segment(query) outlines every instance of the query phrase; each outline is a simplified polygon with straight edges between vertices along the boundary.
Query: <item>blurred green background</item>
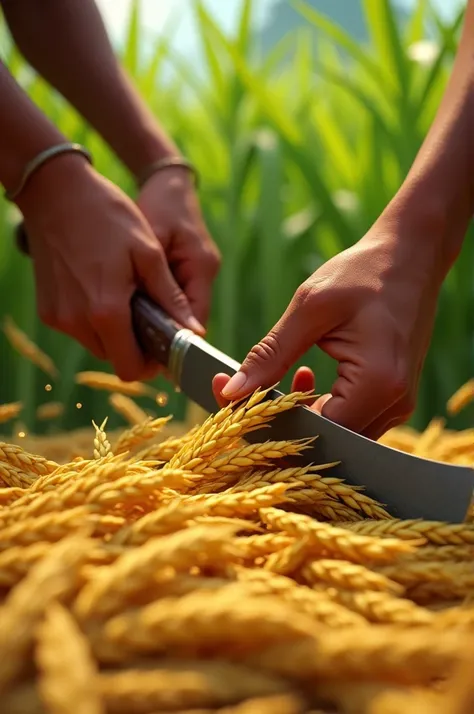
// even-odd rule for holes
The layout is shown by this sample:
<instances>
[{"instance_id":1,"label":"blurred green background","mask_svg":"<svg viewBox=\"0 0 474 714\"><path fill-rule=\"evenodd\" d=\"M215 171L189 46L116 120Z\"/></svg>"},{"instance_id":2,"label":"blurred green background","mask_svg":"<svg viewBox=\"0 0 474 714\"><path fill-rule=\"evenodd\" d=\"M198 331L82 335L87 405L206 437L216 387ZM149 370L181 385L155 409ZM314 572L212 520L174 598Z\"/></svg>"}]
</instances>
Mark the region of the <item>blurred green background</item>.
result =
<instances>
[{"instance_id":1,"label":"blurred green background","mask_svg":"<svg viewBox=\"0 0 474 714\"><path fill-rule=\"evenodd\" d=\"M449 76L463 18L461 10L446 17L424 0L417 1L407 12L388 0L279 2L265 33L255 33L251 17L260 0L231 0L239 6L239 18L231 32L224 31L205 3L191 0L204 64L199 67L171 44L171 28L152 43L144 42L140 2L131 2L126 37L116 48L141 93L164 126L201 173L200 197L207 223L224 256L217 284L208 340L240 361L281 315L297 286L319 265L361 237L399 187L429 127ZM73 428L110 415L109 427L123 422L108 405L108 395L75 385L74 374L80 370L105 368L68 338L43 327L37 319L31 265L13 248L12 229L19 216L2 198L0 202L0 296L2 316L8 314L54 359L62 374L49 393L43 388L51 380L14 352L1 333L0 402L20 400L25 404L21 420L27 429L39 432ZM417 409L411 423L422 429L434 414L444 414L446 398L474 373L474 244L470 235L462 255L446 280L441 298L435 332L423 374ZM3 59L32 98L71 140L82 142L93 152L97 169L133 196L134 187L127 173L103 143L75 112L25 65L2 28ZM316 369L318 392L329 389L335 373L335 364L314 348L303 361ZM138 400L144 407L183 418L186 399L163 382L157 384L171 395L167 406L161 410L150 400ZM64 416L46 424L35 420L36 406L50 399L66 404ZM461 428L472 421L472 410L449 423ZM289 376L281 386L289 388Z\"/></svg>"}]
</instances>

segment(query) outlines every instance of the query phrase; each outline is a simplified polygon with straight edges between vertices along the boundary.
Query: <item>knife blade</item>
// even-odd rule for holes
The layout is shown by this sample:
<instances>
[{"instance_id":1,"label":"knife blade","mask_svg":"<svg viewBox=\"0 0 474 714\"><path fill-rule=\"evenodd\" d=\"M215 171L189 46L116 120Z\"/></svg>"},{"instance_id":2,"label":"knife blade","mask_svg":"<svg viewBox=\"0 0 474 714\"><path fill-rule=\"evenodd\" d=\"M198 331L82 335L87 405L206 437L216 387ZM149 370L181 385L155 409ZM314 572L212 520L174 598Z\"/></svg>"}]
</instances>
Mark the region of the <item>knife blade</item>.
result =
<instances>
[{"instance_id":1,"label":"knife blade","mask_svg":"<svg viewBox=\"0 0 474 714\"><path fill-rule=\"evenodd\" d=\"M442 463L412 455L375 442L334 423L305 406L298 406L293 409L277 415L265 429L257 430L244 437L249 443L259 443L268 439L277 440L297 439L318 436L311 447L291 460L296 464L320 464L337 461L342 462L331 469L331 475L343 479L352 485L363 486L366 493L385 505L393 517L401 518L463 522L469 507L474 489L474 468ZM143 349L167 367L172 380L188 397L209 412L216 412L217 406L212 390L212 379L218 371L232 376L241 367L238 363L189 330L179 328L163 311L144 295L138 294L131 301L136 335ZM283 394L276 389L269 391L268 398L274 399Z\"/></svg>"},{"instance_id":2,"label":"knife blade","mask_svg":"<svg viewBox=\"0 0 474 714\"><path fill-rule=\"evenodd\" d=\"M386 506L392 516L405 519L437 520L455 523L465 519L472 498L474 486L474 468L438 462L406 453L370 440L331 421L304 406L298 406L293 409L277 415L264 429L253 431L244 437L250 443L260 443L267 440L288 440L317 437L311 446L290 461L297 465L341 462L330 470L332 475L343 479L350 484L364 487L366 493ZM217 406L212 389L212 378L219 372L233 376L241 365L192 332L179 326L159 307L144 294L137 292L131 300L133 324L137 340L143 350L165 367L168 378L189 398L208 412L216 412ZM17 248L28 256L28 240L22 223L16 229ZM268 394L268 399L275 399L283 394L274 388Z\"/></svg>"}]
</instances>

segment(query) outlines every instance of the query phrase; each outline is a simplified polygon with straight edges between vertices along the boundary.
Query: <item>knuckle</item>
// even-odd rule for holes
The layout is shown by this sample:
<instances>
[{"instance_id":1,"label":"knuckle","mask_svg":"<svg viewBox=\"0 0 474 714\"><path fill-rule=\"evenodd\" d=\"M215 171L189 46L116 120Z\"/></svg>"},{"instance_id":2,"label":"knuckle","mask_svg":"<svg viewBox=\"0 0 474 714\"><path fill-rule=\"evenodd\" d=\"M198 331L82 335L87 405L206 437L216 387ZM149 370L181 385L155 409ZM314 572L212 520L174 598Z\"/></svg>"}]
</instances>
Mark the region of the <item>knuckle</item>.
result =
<instances>
[{"instance_id":1,"label":"knuckle","mask_svg":"<svg viewBox=\"0 0 474 714\"><path fill-rule=\"evenodd\" d=\"M277 335L271 330L260 342L253 346L247 356L246 361L247 365L251 367L254 364L259 364L263 362L267 363L271 360L280 364L282 360L282 352L280 342Z\"/></svg>"},{"instance_id":2,"label":"knuckle","mask_svg":"<svg viewBox=\"0 0 474 714\"><path fill-rule=\"evenodd\" d=\"M294 295L293 302L295 308L299 311L312 311L315 307L317 296L314 287L307 281L301 284L297 289Z\"/></svg>"},{"instance_id":3,"label":"knuckle","mask_svg":"<svg viewBox=\"0 0 474 714\"><path fill-rule=\"evenodd\" d=\"M215 275L219 271L221 264L222 260L220 252L217 248L214 249L208 248L203 251L203 262L206 267L211 274Z\"/></svg>"}]
</instances>

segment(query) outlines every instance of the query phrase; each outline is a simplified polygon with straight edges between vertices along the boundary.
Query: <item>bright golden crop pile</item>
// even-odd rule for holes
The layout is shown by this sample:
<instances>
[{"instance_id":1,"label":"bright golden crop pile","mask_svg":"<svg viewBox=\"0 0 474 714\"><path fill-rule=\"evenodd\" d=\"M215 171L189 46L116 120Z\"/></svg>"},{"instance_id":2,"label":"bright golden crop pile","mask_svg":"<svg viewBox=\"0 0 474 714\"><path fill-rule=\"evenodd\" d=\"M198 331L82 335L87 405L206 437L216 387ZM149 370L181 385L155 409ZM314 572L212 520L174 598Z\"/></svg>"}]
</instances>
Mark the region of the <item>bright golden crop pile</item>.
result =
<instances>
[{"instance_id":1,"label":"bright golden crop pile","mask_svg":"<svg viewBox=\"0 0 474 714\"><path fill-rule=\"evenodd\" d=\"M241 437L307 397L296 393L271 402L261 390L244 403L223 409L183 436L161 437L169 419L146 418L113 438L99 425L91 435L89 453L62 464L29 453L17 445L0 443L0 599L0 698L2 714L41 712L53 714L149 714L161 712L241 714L294 714L324 711L379 714L468 714L474 710L474 608L469 605L474 588L474 525L396 520L364 493L331 476L331 464L289 469L284 458L306 448L307 442L271 442L248 446ZM449 434L436 420L422 436L400 429L385 437L402 448L423 453L437 449L446 459L474 463L473 433ZM114 399L125 415L128 402ZM130 420L137 421L137 411L130 410Z\"/></svg>"}]
</instances>

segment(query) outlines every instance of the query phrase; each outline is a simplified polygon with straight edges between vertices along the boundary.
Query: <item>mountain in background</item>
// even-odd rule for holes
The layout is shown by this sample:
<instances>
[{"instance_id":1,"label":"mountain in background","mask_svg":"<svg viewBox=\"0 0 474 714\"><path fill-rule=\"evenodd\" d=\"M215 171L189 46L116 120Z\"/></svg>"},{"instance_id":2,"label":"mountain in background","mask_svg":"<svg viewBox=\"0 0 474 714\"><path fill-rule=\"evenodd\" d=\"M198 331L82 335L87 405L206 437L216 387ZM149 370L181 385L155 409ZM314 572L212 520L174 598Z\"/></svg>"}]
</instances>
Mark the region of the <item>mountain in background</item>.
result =
<instances>
[{"instance_id":1,"label":"mountain in background","mask_svg":"<svg viewBox=\"0 0 474 714\"><path fill-rule=\"evenodd\" d=\"M368 32L361 0L306 0L306 4L318 11L340 26L355 39L361 42L368 41ZM258 40L259 49L264 55L272 49L287 33L308 25L307 20L296 10L292 7L289 0L279 0L275 4L268 19L259 33ZM392 2L395 12L400 23L404 23L409 16L409 12L399 7L398 3Z\"/></svg>"}]
</instances>

